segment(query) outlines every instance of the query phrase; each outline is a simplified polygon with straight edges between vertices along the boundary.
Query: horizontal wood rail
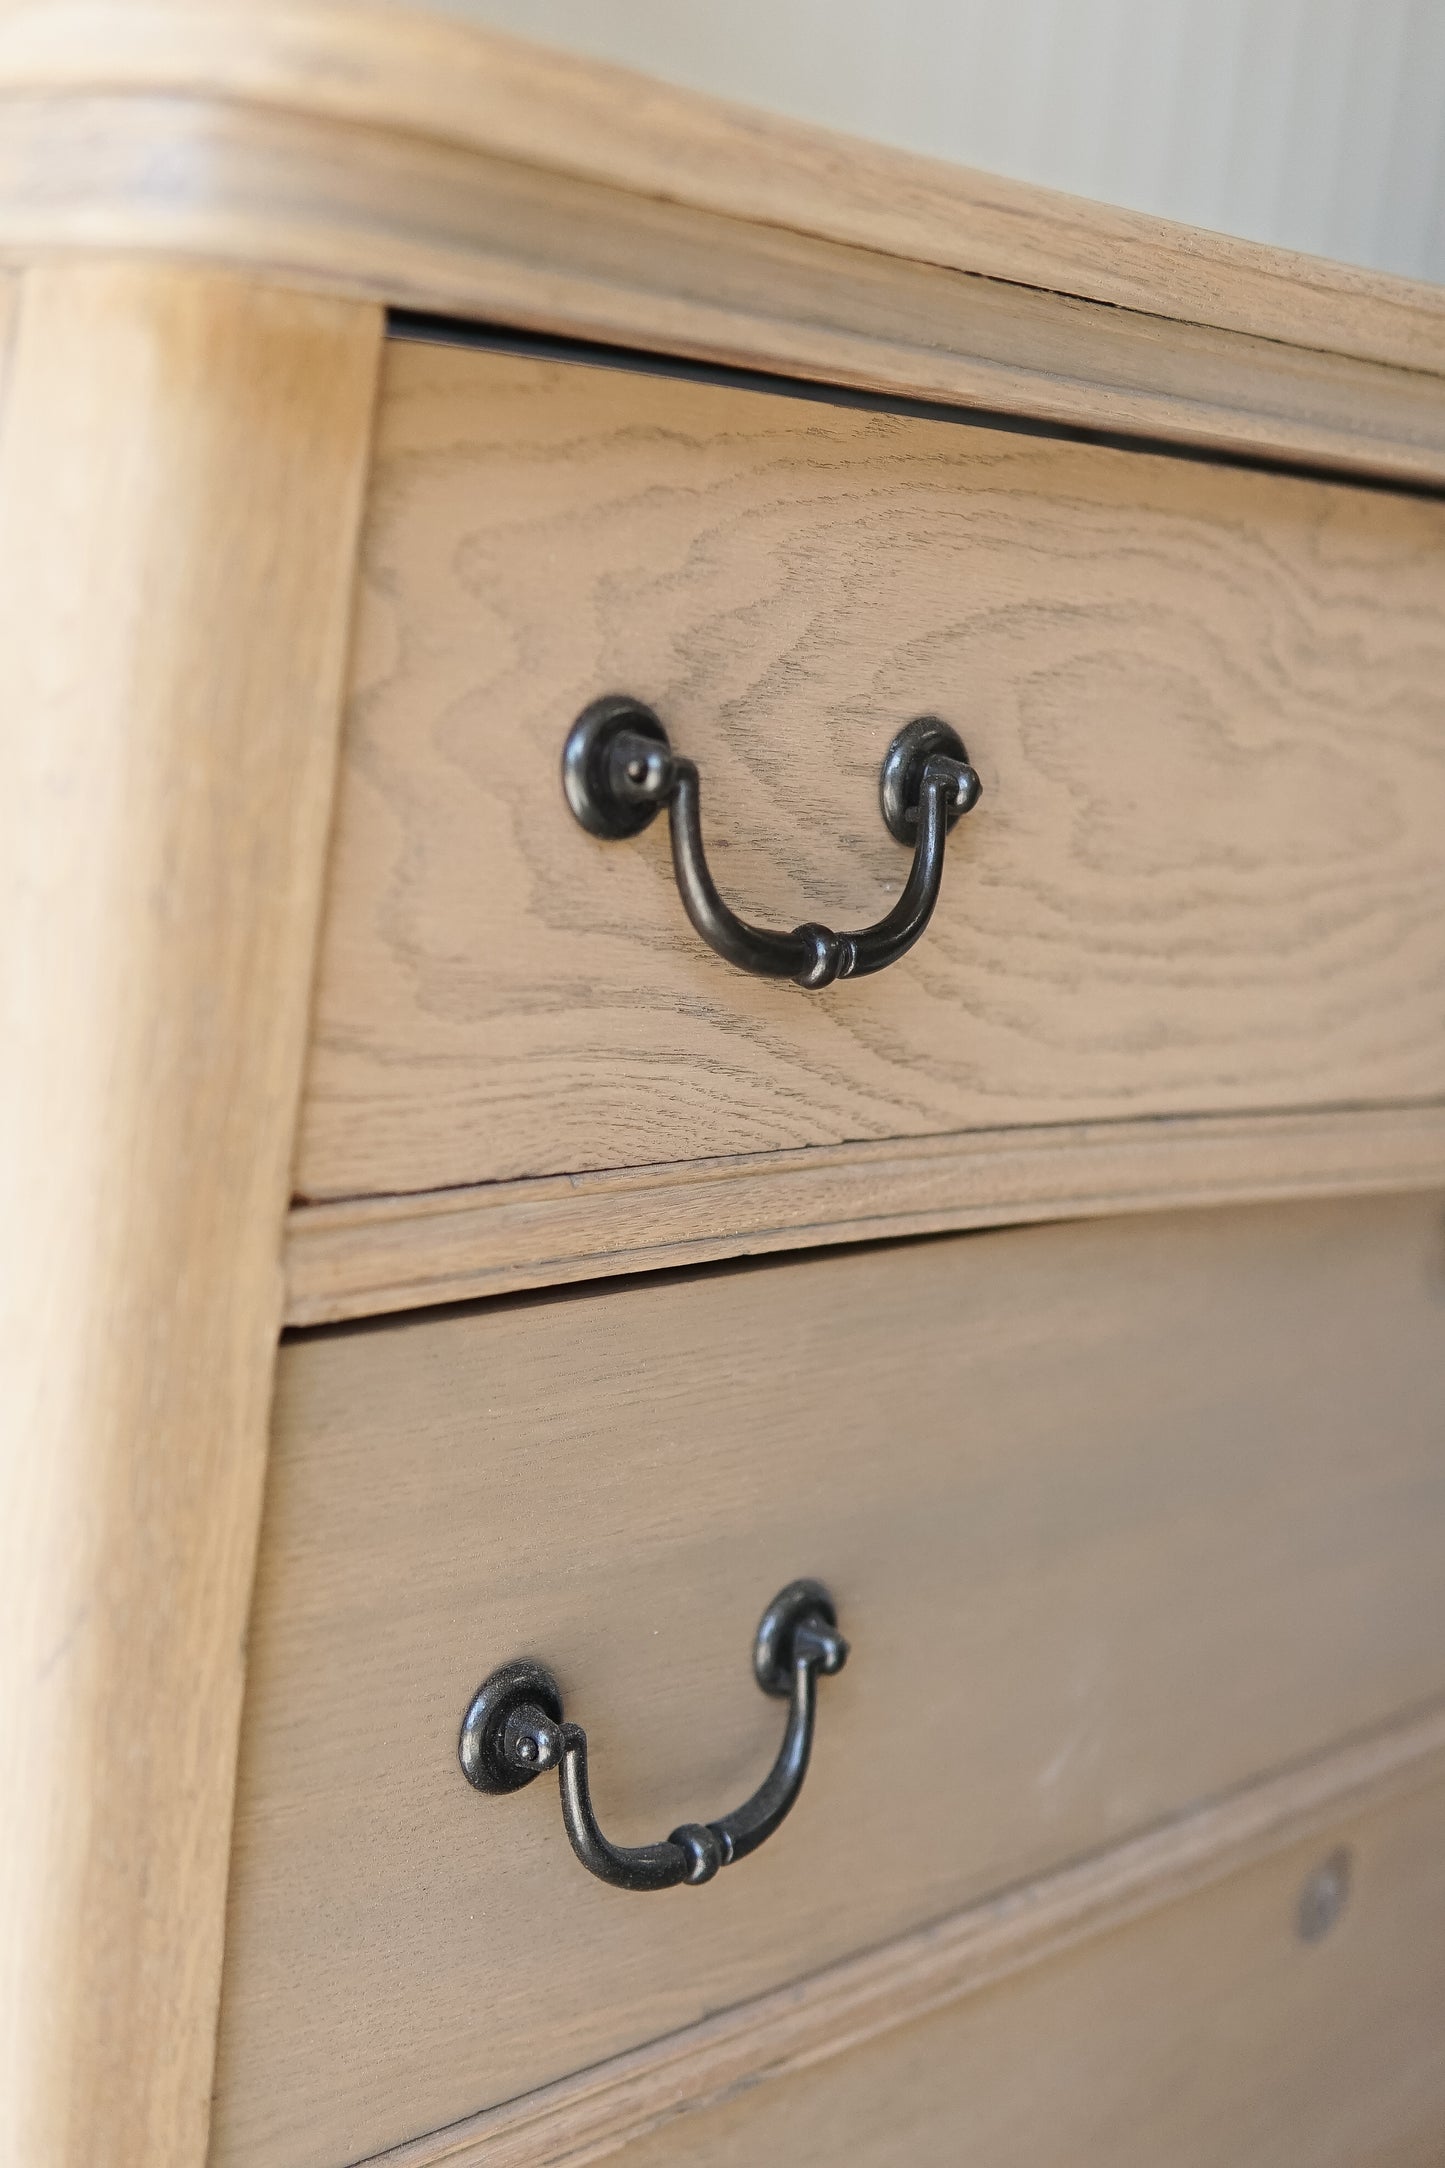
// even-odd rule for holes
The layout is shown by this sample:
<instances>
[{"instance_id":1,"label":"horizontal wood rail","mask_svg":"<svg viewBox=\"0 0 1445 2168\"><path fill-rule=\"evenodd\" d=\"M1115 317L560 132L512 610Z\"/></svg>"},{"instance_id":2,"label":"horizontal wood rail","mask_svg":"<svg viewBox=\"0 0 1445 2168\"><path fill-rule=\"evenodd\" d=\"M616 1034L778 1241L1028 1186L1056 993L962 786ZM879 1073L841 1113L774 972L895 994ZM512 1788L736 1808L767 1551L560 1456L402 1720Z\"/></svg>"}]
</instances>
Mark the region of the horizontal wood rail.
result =
<instances>
[{"instance_id":1,"label":"horizontal wood rail","mask_svg":"<svg viewBox=\"0 0 1445 2168\"><path fill-rule=\"evenodd\" d=\"M431 142L744 222L791 229L845 246L1031 286L1106 304L1442 374L1445 369L1445 290L1429 284L1206 231L770 115L655 81L633 71L479 28L446 14L329 0L50 0L14 0L0 24L0 90L63 102L91 94L218 98L241 113L284 112L357 130L381 153L383 137Z\"/></svg>"},{"instance_id":2,"label":"horizontal wood rail","mask_svg":"<svg viewBox=\"0 0 1445 2168\"><path fill-rule=\"evenodd\" d=\"M72 249L171 255L382 302L1050 420L1437 484L1445 480L1445 299L1440 288L1172 224L754 112L419 10L315 0L18 0L0 19L0 258Z\"/></svg>"},{"instance_id":3,"label":"horizontal wood rail","mask_svg":"<svg viewBox=\"0 0 1445 2168\"><path fill-rule=\"evenodd\" d=\"M916 1140L866 1142L293 1206L286 1245L287 1323L299 1327L582 1280L837 1243L1188 1206L1445 1187L1445 1105L1415 1107L1239 1117L1194 1117L975 1132Z\"/></svg>"}]
</instances>

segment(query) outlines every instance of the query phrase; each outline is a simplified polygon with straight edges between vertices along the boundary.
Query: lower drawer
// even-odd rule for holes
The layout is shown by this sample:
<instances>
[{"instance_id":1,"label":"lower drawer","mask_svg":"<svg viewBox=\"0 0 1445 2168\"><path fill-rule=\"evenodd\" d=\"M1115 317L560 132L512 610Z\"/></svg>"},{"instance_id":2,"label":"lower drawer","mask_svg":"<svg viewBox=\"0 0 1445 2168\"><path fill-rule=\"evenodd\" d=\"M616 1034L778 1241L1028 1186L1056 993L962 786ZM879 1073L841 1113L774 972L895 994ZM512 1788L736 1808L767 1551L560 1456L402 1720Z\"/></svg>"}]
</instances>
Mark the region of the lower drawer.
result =
<instances>
[{"instance_id":1,"label":"lower drawer","mask_svg":"<svg viewBox=\"0 0 1445 2168\"><path fill-rule=\"evenodd\" d=\"M963 2161L999 2168L1380 2168L1437 2168L1445 2154L1445 1789L1438 1786L1331 1832L956 2009L661 2132L617 2155L618 2168L900 2168L956 2168ZM1337 1885L1343 1868L1349 1893L1337 1921L1315 1939L1324 1915L1314 1908L1311 1936L1300 1925L1324 1876Z\"/></svg>"},{"instance_id":2,"label":"lower drawer","mask_svg":"<svg viewBox=\"0 0 1445 2168\"><path fill-rule=\"evenodd\" d=\"M1439 1200L1396 1199L1023 1230L740 1268L296 1339L284 1351L243 1738L213 2148L215 2168L295 2168L356 2160L750 1996L1131 1832L1445 1692L1445 1280ZM457 1723L481 1676L518 1655L550 1662L593 1744L595 1801L610 1835L633 1844L736 1805L766 1767L780 1721L749 1675L750 1639L764 1601L799 1573L829 1581L854 1648L847 1671L823 1684L815 1760L795 1815L767 1845L702 1889L626 1895L590 1879L568 1852L551 1781L511 1797L479 1797L458 1773Z\"/></svg>"}]
</instances>

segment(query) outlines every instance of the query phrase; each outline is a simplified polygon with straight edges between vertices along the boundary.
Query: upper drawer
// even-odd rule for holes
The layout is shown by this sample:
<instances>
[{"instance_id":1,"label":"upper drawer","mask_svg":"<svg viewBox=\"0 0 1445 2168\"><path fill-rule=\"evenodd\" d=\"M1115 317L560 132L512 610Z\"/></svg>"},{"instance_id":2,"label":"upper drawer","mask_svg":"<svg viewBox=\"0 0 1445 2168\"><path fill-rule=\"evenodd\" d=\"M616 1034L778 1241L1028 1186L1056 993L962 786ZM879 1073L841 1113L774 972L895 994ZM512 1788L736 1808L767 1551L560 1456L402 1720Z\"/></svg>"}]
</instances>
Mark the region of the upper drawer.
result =
<instances>
[{"instance_id":1,"label":"upper drawer","mask_svg":"<svg viewBox=\"0 0 1445 2168\"><path fill-rule=\"evenodd\" d=\"M387 362L299 1176L305 1196L394 1190L864 1138L1162 1112L1279 1108L1437 1096L1445 1061L1445 505L1353 487L634 373L399 344ZM747 977L708 952L682 917L662 822L627 845L596 841L567 812L558 774L566 729L587 701L620 690L651 702L702 774L706 844L726 900L764 924L863 924L895 901L908 861L878 817L878 763L901 723L931 711L959 726L984 782L984 802L954 834L937 917L919 948L883 974L816 993Z\"/></svg>"}]
</instances>

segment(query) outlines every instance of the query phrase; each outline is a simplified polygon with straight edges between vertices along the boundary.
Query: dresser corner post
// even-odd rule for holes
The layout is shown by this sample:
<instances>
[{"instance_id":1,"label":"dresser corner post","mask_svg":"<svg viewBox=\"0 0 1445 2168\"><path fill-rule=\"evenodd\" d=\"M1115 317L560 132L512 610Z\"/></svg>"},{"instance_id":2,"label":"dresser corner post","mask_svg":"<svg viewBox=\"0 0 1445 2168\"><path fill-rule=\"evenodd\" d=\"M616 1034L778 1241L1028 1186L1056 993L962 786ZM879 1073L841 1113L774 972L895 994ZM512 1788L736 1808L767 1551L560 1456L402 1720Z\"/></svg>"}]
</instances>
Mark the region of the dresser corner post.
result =
<instances>
[{"instance_id":1,"label":"dresser corner post","mask_svg":"<svg viewBox=\"0 0 1445 2168\"><path fill-rule=\"evenodd\" d=\"M200 2168L206 2154L243 1665L281 1305L281 1257L333 785L352 593L383 327L382 309L192 265L60 256L10 273L0 303L0 1316L0 2155L20 2168Z\"/></svg>"}]
</instances>

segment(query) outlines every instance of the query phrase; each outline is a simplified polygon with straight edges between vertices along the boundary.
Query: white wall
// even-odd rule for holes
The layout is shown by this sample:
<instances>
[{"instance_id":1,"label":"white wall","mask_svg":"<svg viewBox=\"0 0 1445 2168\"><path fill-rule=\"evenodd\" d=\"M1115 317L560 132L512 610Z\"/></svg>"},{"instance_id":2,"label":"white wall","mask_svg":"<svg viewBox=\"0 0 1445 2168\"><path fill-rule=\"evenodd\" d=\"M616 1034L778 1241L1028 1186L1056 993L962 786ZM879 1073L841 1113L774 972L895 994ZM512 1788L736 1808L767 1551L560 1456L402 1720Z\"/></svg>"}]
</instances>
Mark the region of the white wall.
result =
<instances>
[{"instance_id":1,"label":"white wall","mask_svg":"<svg viewBox=\"0 0 1445 2168\"><path fill-rule=\"evenodd\" d=\"M963 162L1225 231L1414 275L1445 281L1445 0L449 0L455 12L746 102Z\"/></svg>"}]
</instances>

